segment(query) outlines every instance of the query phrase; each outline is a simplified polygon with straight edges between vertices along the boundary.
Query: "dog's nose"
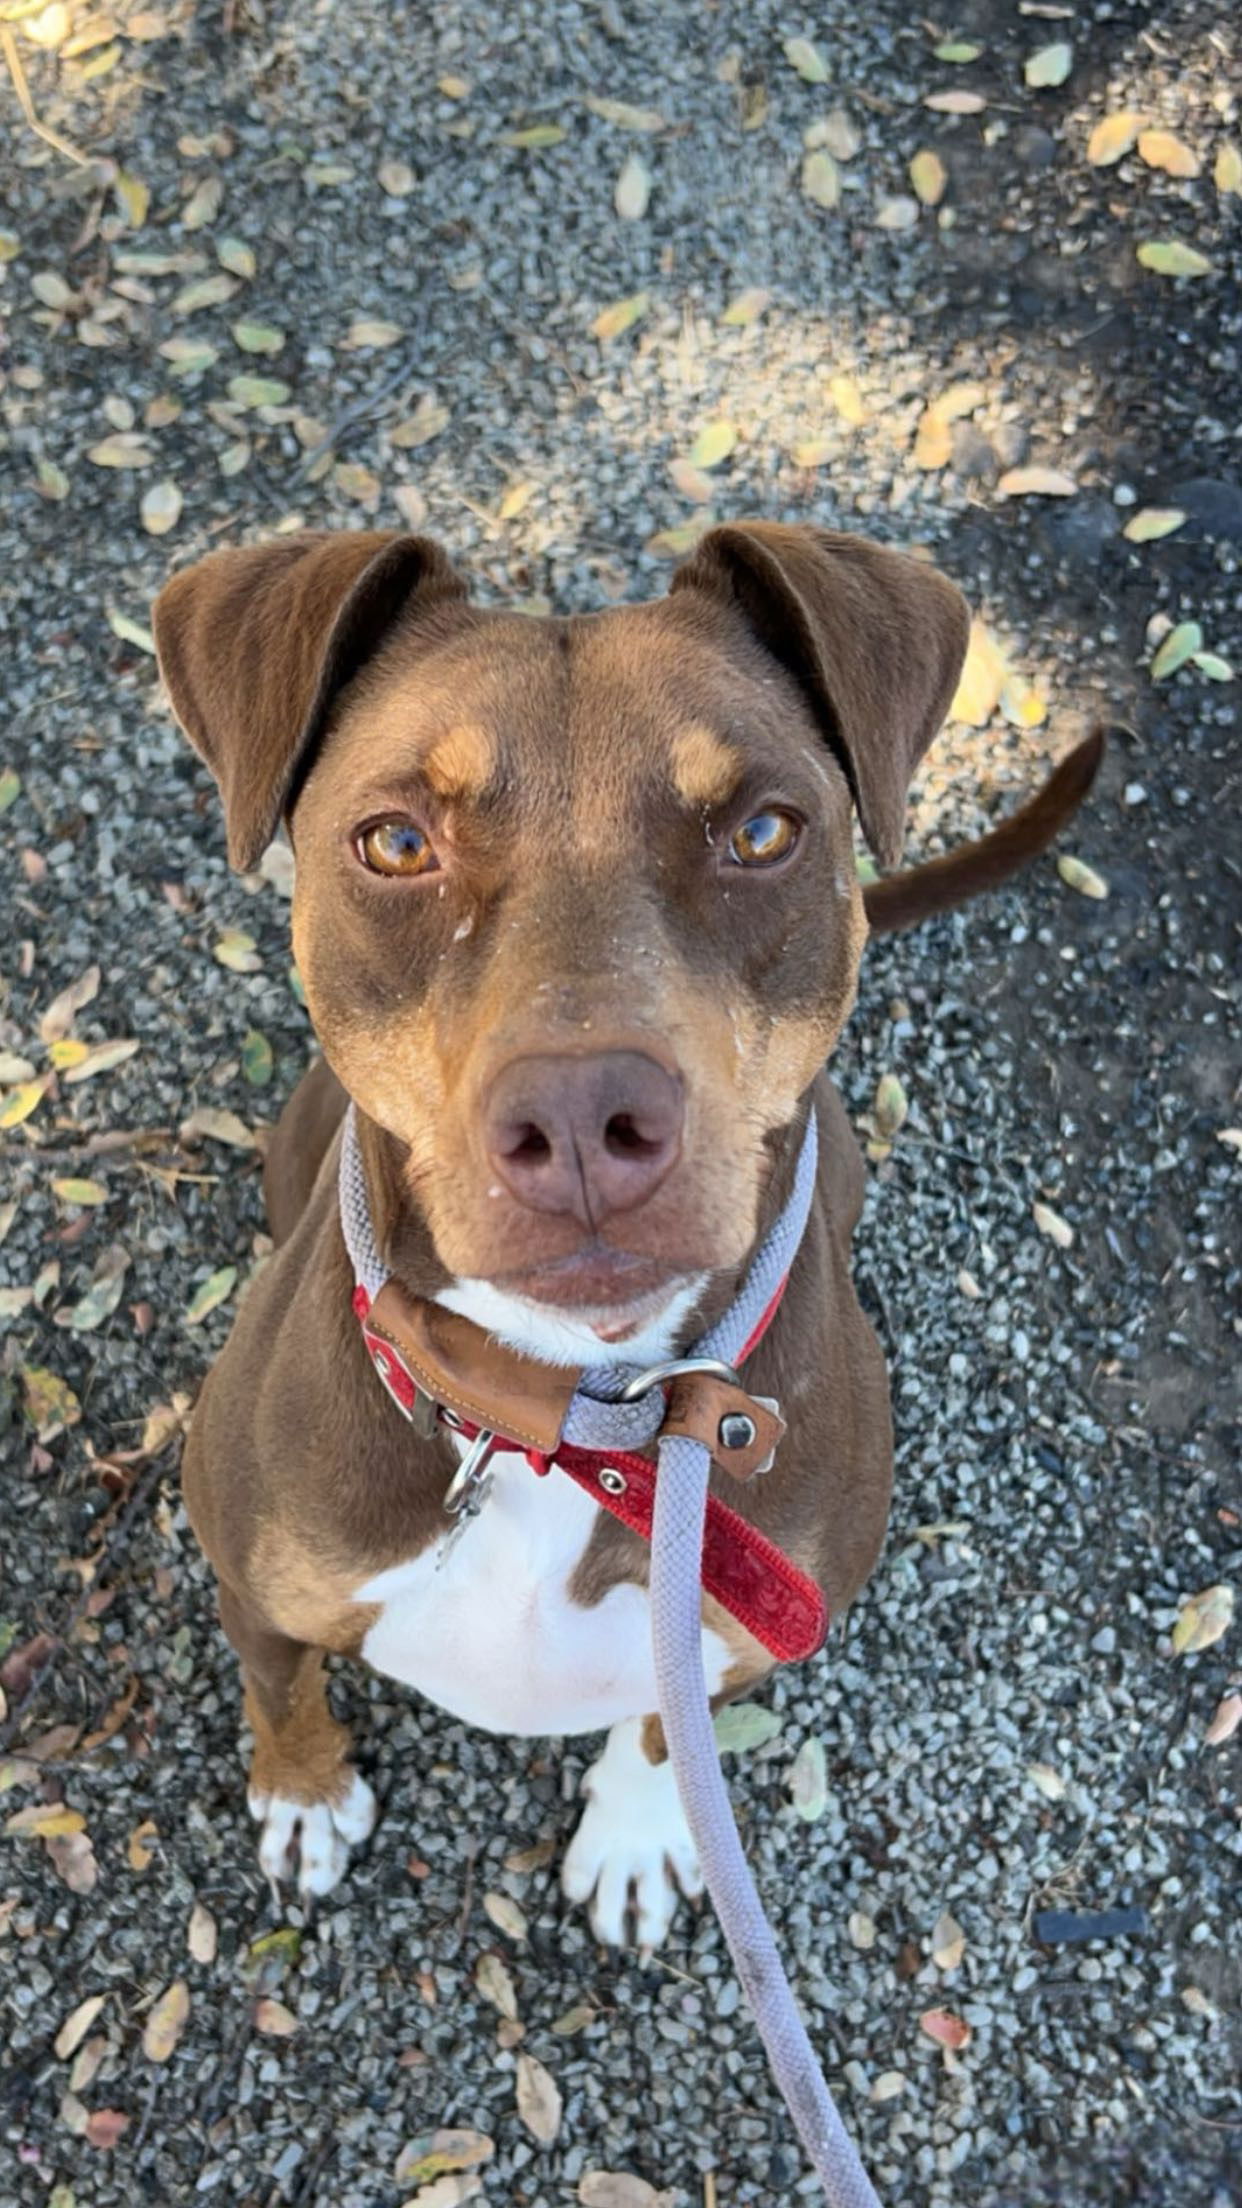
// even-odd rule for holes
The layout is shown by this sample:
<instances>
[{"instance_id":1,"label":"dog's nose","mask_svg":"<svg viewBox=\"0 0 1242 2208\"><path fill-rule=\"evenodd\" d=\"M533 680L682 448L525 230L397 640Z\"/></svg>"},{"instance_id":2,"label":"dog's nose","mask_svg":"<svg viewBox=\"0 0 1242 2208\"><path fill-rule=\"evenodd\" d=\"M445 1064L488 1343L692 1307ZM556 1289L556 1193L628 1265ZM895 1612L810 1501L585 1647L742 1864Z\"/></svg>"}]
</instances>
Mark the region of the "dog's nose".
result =
<instances>
[{"instance_id":1,"label":"dog's nose","mask_svg":"<svg viewBox=\"0 0 1242 2208\"><path fill-rule=\"evenodd\" d=\"M484 1137L490 1164L506 1188L524 1206L535 1211L568 1214L593 1229L607 1216L635 1209L655 1191L675 1162L681 1145L683 1101L680 1083L652 1057L639 1051L619 1050L590 1056L527 1056L508 1063L494 1080L484 1104Z\"/></svg>"}]
</instances>

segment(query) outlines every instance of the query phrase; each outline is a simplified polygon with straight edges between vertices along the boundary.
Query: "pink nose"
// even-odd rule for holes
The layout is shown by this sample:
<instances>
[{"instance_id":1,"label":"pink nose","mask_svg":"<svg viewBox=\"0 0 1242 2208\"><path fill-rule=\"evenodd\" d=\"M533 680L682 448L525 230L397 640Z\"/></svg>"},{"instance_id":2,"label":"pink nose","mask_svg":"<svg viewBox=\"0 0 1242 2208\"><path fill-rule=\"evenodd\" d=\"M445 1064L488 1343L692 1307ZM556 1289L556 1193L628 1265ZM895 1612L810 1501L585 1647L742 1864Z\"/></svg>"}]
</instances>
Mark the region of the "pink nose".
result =
<instances>
[{"instance_id":1,"label":"pink nose","mask_svg":"<svg viewBox=\"0 0 1242 2208\"><path fill-rule=\"evenodd\" d=\"M680 1083L654 1059L639 1051L618 1050L587 1057L531 1056L511 1061L494 1080L484 1105L484 1138L490 1164L502 1183L522 1205L534 1211L569 1215L595 1230L607 1216L635 1209L651 1196L675 1163L682 1143L683 1103Z\"/></svg>"}]
</instances>

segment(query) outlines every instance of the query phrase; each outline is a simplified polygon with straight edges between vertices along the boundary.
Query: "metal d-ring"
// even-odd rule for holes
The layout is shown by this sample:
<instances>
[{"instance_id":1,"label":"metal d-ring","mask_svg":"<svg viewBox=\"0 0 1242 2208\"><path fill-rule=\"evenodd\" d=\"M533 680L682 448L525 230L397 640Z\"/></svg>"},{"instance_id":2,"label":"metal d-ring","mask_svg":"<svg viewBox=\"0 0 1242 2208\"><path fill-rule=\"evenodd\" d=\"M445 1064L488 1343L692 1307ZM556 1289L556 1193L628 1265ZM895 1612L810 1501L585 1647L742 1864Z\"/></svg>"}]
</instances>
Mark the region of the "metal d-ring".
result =
<instances>
[{"instance_id":1,"label":"metal d-ring","mask_svg":"<svg viewBox=\"0 0 1242 2208\"><path fill-rule=\"evenodd\" d=\"M740 1388L742 1383L735 1369L720 1360L692 1357L672 1360L649 1368L637 1376L622 1389L619 1400L623 1402L635 1401L654 1387L674 1378L686 1375L706 1375Z\"/></svg>"}]
</instances>

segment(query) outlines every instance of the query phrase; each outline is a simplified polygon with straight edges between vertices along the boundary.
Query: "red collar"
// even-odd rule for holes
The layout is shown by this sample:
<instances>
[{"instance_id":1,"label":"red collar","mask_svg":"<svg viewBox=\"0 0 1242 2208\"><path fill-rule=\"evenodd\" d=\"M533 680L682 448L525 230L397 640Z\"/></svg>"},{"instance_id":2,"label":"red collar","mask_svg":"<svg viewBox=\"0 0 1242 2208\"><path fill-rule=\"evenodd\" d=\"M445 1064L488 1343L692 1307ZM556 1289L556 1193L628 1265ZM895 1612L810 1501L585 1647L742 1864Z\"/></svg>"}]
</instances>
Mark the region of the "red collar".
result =
<instances>
[{"instance_id":1,"label":"red collar","mask_svg":"<svg viewBox=\"0 0 1242 2208\"><path fill-rule=\"evenodd\" d=\"M815 1652L825 1640L829 1619L821 1589L754 1526L712 1494L708 1498L702 1569L702 1586L779 1661L797 1661ZM607 1453L559 1441L548 1454L513 1440L508 1451L524 1454L534 1473L545 1477L554 1467L576 1482L597 1504L649 1542L651 1532L657 1466L650 1455L631 1453ZM422 1391L389 1334L380 1335L367 1324L372 1300L360 1285L352 1298L367 1350L389 1394L407 1417L417 1417L424 1431L433 1431L439 1409ZM783 1282L742 1351L742 1362L767 1332L785 1290ZM482 1428L458 1416L452 1430L467 1441L476 1439Z\"/></svg>"}]
</instances>

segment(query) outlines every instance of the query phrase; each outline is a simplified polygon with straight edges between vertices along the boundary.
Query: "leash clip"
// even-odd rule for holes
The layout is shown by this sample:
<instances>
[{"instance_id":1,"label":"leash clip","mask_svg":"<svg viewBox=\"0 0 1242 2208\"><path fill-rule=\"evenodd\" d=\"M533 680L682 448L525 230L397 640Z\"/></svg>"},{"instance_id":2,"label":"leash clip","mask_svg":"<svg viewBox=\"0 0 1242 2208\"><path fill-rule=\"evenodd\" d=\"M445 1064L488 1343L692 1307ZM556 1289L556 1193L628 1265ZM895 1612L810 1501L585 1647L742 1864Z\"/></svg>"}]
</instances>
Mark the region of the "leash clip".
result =
<instances>
[{"instance_id":1,"label":"leash clip","mask_svg":"<svg viewBox=\"0 0 1242 2208\"><path fill-rule=\"evenodd\" d=\"M470 1516L480 1506L490 1482L490 1460L498 1445L499 1436L491 1430L481 1429L467 1450L452 1478L443 1498L442 1507L450 1517L457 1518L464 1512ZM441 1406L440 1416L444 1424L452 1428L459 1424L454 1415Z\"/></svg>"}]
</instances>

